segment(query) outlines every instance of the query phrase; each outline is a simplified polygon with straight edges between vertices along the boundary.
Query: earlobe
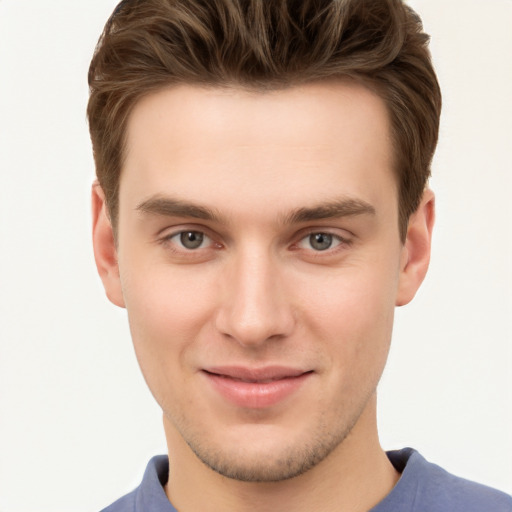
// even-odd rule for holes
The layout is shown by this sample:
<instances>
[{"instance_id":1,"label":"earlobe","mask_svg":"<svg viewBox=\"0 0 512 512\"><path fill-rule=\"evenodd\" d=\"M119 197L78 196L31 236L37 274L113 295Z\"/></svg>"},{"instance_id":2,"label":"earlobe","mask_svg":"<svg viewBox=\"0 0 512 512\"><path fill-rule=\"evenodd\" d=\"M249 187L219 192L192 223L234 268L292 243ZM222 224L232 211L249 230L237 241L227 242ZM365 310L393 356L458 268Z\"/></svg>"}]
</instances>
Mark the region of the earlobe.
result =
<instances>
[{"instance_id":1,"label":"earlobe","mask_svg":"<svg viewBox=\"0 0 512 512\"><path fill-rule=\"evenodd\" d=\"M419 207L411 216L409 220L406 239L402 249L402 260L400 264L400 274L398 290L396 300L396 305L401 306L407 304L412 300L420 286L427 272L430 260L432 233L435 215L435 198L433 192L429 189L425 189Z\"/></svg>"},{"instance_id":2,"label":"earlobe","mask_svg":"<svg viewBox=\"0 0 512 512\"><path fill-rule=\"evenodd\" d=\"M103 283L106 294L109 300L114 304L120 307L125 307L119 271L116 246L112 227L105 200L104 192L98 182L95 182L92 187L92 216L93 246L95 261L99 275Z\"/></svg>"}]
</instances>

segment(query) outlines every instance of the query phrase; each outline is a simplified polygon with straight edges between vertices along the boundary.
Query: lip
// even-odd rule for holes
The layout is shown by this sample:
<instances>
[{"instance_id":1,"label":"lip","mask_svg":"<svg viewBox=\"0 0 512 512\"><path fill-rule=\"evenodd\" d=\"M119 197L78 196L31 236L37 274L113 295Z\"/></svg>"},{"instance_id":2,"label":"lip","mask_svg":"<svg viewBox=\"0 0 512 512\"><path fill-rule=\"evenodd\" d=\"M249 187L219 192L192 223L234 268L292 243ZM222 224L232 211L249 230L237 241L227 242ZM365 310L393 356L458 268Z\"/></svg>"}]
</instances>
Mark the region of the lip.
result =
<instances>
[{"instance_id":1,"label":"lip","mask_svg":"<svg viewBox=\"0 0 512 512\"><path fill-rule=\"evenodd\" d=\"M253 409L261 409L270 407L278 404L299 390L305 381L309 379L313 372L304 370L280 366L272 366L260 368L251 368L235 366L215 367L203 369L203 373L215 391L230 402L239 407Z\"/></svg>"}]
</instances>

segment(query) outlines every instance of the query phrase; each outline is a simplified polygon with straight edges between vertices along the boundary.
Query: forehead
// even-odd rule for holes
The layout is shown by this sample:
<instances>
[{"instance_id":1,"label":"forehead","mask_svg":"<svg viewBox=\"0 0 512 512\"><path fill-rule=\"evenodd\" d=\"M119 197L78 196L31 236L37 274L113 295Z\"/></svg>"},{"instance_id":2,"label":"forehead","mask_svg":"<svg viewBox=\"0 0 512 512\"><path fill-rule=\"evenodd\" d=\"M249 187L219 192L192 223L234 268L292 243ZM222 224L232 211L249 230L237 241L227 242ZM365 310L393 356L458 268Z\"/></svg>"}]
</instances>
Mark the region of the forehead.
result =
<instances>
[{"instance_id":1,"label":"forehead","mask_svg":"<svg viewBox=\"0 0 512 512\"><path fill-rule=\"evenodd\" d=\"M245 197L248 204L295 207L341 195L357 197L371 203L381 200L383 181L392 200L396 200L396 188L392 170L391 141L387 111L384 103L378 96L354 82L312 84L269 92L254 92L233 88L205 88L183 85L165 89L144 98L135 106L127 125L127 152L120 185L120 201L127 197L170 193L201 200L211 207L228 206L234 197Z\"/></svg>"}]
</instances>

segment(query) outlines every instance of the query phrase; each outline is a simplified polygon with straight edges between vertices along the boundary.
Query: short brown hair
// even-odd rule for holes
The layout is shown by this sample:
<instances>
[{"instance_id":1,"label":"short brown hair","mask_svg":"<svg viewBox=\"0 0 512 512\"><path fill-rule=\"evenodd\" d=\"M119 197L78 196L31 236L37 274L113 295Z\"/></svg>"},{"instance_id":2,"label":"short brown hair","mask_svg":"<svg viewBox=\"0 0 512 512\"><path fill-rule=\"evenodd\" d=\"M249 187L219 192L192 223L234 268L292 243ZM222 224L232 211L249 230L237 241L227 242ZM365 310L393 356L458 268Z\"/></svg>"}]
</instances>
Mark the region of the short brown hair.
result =
<instances>
[{"instance_id":1,"label":"short brown hair","mask_svg":"<svg viewBox=\"0 0 512 512\"><path fill-rule=\"evenodd\" d=\"M437 141L441 103L440 89L431 62L427 37L417 14L401 0L124 0L116 8L106 25L89 68L90 93L88 115L98 180L105 193L110 215L114 228L118 217L118 188L123 159L127 120L134 106L142 97L172 84L185 83L213 86L234 86L265 91L334 78L357 79L378 93L388 107L394 146L395 166L399 187L399 223L401 236L404 241L409 217L417 208L430 173L430 165Z\"/></svg>"}]
</instances>

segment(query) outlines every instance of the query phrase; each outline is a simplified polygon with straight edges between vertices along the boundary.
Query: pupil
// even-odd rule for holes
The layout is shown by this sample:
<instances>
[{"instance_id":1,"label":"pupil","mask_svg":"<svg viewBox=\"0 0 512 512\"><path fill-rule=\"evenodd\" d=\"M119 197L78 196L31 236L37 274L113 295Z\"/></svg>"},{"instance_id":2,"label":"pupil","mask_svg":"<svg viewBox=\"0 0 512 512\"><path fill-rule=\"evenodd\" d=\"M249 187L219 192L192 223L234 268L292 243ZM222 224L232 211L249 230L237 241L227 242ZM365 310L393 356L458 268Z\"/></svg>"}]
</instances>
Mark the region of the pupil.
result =
<instances>
[{"instance_id":1,"label":"pupil","mask_svg":"<svg viewBox=\"0 0 512 512\"><path fill-rule=\"evenodd\" d=\"M195 249L201 246L204 237L202 233L198 232L183 232L180 237L180 240L183 246L188 249Z\"/></svg>"},{"instance_id":2,"label":"pupil","mask_svg":"<svg viewBox=\"0 0 512 512\"><path fill-rule=\"evenodd\" d=\"M318 233L310 236L310 242L312 247L318 251L322 251L328 249L332 244L332 235L322 233Z\"/></svg>"}]
</instances>

